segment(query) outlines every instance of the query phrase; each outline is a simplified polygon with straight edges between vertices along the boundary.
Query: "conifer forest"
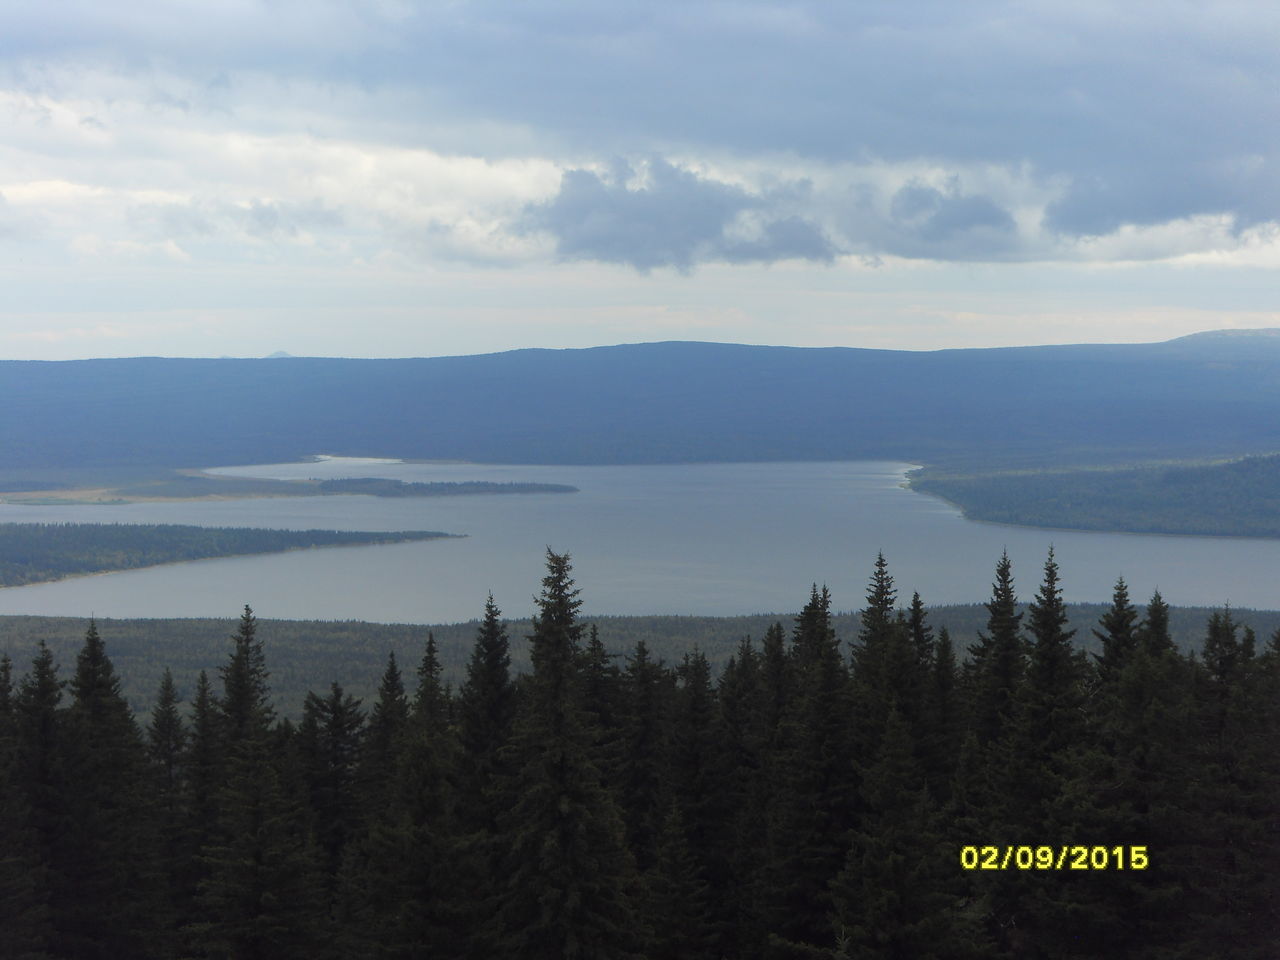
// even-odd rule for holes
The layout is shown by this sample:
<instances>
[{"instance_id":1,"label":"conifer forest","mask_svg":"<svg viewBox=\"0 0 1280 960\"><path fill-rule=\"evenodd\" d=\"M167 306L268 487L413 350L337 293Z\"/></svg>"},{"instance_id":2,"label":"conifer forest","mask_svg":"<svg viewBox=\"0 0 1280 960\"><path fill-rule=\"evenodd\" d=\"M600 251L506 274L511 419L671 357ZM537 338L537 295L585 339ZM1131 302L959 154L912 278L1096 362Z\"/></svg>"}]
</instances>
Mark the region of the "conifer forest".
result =
<instances>
[{"instance_id":1,"label":"conifer forest","mask_svg":"<svg viewBox=\"0 0 1280 960\"><path fill-rule=\"evenodd\" d=\"M393 958L408 960L697 960L1049 958L1275 958L1280 937L1280 634L1258 638L1225 608L1208 619L1199 649L1186 655L1171 642L1164 598L1131 598L1123 580L1094 631L1101 652L1086 655L1066 625L1059 570L1051 552L1022 613L1010 561L999 559L979 641L958 650L919 598L899 588L882 556L872 568L856 636L837 636L828 588L815 586L798 617L747 639L717 673L697 649L664 663L643 642L615 655L582 617L569 556L549 552L529 642L532 671L514 676L505 621L490 597L461 683L446 685L434 637L424 635L420 664L388 659L376 698L364 703L344 691L342 677L307 696L300 717L281 716L271 704L271 639L246 606L222 667L182 696L167 673L148 716L134 718L98 627L90 623L75 664L59 664L42 644L28 666L0 658L0 957L29 960Z\"/></svg>"}]
</instances>

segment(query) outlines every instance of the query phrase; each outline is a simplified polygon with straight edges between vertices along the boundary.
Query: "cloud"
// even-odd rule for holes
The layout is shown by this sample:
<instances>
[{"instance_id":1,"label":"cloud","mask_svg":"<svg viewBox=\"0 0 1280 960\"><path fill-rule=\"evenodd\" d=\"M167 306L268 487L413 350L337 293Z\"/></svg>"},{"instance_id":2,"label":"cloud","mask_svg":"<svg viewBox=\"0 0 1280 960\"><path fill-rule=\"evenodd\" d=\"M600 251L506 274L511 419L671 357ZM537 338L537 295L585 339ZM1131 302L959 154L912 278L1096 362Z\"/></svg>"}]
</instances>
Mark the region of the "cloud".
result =
<instances>
[{"instance_id":1,"label":"cloud","mask_svg":"<svg viewBox=\"0 0 1280 960\"><path fill-rule=\"evenodd\" d=\"M911 4L834 4L821 0L727 0L709 5L660 0L438 3L258 0L222 5L143 0L125 7L73 0L0 13L7 48L0 58L1 189L44 178L109 189L171 191L197 204L243 210L239 231L250 244L331 237L369 257L403 246L427 257L524 261L553 249L561 258L689 270L700 263L828 262L844 253L944 260L1082 259L1129 248L1133 231L1212 222L1230 229L1191 230L1203 254L1246 245L1248 232L1280 221L1280 126L1272 121L1280 68L1271 40L1280 30L1280 7L1215 0L1135 0L1130 4L924 0ZM316 199L339 220L305 223L291 211ZM639 174L608 174L610 157L624 157ZM808 181L809 196L787 197L782 186Z\"/></svg>"},{"instance_id":2,"label":"cloud","mask_svg":"<svg viewBox=\"0 0 1280 960\"><path fill-rule=\"evenodd\" d=\"M997 0L960 4L937 0L908 4L838 4L809 0L785 4L744 0L694 6L674 0L624 0L604 6L583 0L513 6L500 0L417 8L395 26L404 43L361 65L363 81L429 92L433 115L478 117L535 130L544 150L562 155L793 155L818 163L931 160L953 172L977 164L1031 167L1039 177L1066 183L1065 195L1049 214L1048 227L1068 235L1100 234L1122 223L1144 224L1209 213L1226 213L1247 224L1280 218L1276 157L1280 128L1270 120L1280 69L1271 38L1280 33L1280 8L1266 5L1182 0L1112 4L1054 2L1014 5Z\"/></svg>"},{"instance_id":3,"label":"cloud","mask_svg":"<svg viewBox=\"0 0 1280 960\"><path fill-rule=\"evenodd\" d=\"M1128 226L1152 226L1200 216L1226 215L1238 231L1280 220L1280 180L1272 164L1257 158L1257 162L1222 163L1217 169L1205 164L1139 170L1119 168L1074 179L1066 193L1046 209L1046 226L1069 237L1104 236Z\"/></svg>"},{"instance_id":4,"label":"cloud","mask_svg":"<svg viewBox=\"0 0 1280 960\"><path fill-rule=\"evenodd\" d=\"M727 242L722 250L723 258L732 263L767 262L789 259L798 259L830 263L839 252L829 238L812 222L795 215L767 221L760 225L754 235Z\"/></svg>"},{"instance_id":5,"label":"cloud","mask_svg":"<svg viewBox=\"0 0 1280 960\"><path fill-rule=\"evenodd\" d=\"M884 252L910 258L956 260L1002 259L1013 253L1018 237L1017 225L1010 213L988 197L963 192L954 177L943 190L917 182L911 182L897 190L890 199L890 220L884 225L877 245Z\"/></svg>"},{"instance_id":6,"label":"cloud","mask_svg":"<svg viewBox=\"0 0 1280 960\"><path fill-rule=\"evenodd\" d=\"M0 239L8 239L18 235L17 223L12 211L8 205L3 194L0 194Z\"/></svg>"},{"instance_id":7,"label":"cloud","mask_svg":"<svg viewBox=\"0 0 1280 960\"><path fill-rule=\"evenodd\" d=\"M964 189L958 176L946 177L936 185L902 171L845 170L818 186L808 179L777 180L719 169L715 175L693 171L663 158L652 158L637 169L619 160L609 173L574 168L564 172L558 192L546 201L529 205L518 227L551 235L559 258L625 264L643 272L667 266L686 273L699 264L717 262L736 264L802 260L828 264L845 255L969 261L1029 259L1044 255L1045 241L1024 235L1011 212L989 195Z\"/></svg>"},{"instance_id":8,"label":"cloud","mask_svg":"<svg viewBox=\"0 0 1280 960\"><path fill-rule=\"evenodd\" d=\"M657 157L646 163L640 183L630 165L618 164L608 178L587 169L571 169L564 172L558 193L548 201L528 206L523 222L526 229L546 231L555 238L557 255L567 260L582 259L627 264L643 271L665 266L688 272L697 263L710 261L765 262L787 259L832 260L834 249L816 225L794 214L771 210L771 197L731 184L704 177Z\"/></svg>"}]
</instances>

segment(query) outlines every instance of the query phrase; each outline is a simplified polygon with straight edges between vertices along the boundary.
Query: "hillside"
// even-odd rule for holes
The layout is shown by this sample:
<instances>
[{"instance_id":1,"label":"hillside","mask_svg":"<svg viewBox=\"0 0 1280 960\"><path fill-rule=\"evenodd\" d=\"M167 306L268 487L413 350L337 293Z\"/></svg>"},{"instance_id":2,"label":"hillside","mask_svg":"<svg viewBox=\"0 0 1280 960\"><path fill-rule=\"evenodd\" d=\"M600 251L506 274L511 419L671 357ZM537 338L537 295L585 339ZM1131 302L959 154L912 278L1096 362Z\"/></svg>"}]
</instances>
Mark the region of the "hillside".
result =
<instances>
[{"instance_id":1,"label":"hillside","mask_svg":"<svg viewBox=\"0 0 1280 960\"><path fill-rule=\"evenodd\" d=\"M1280 455L1248 457L1223 463L1116 469L1022 472L957 477L938 470L922 470L912 478L912 488L946 498L962 506L967 517L977 520L1059 528L1229 536L1280 537Z\"/></svg>"},{"instance_id":2,"label":"hillside","mask_svg":"<svg viewBox=\"0 0 1280 960\"><path fill-rule=\"evenodd\" d=\"M1280 451L1280 338L1264 335L1203 335L1156 344L1086 345L921 352L825 348L788 348L705 343L652 343L577 350L526 350L470 357L381 360L283 358L254 360L150 358L56 362L0 361L0 448L7 452L6 477L53 482L60 467L132 471L144 466L184 467L296 459L314 453L528 463L634 463L892 458L957 467L1071 465L1239 455Z\"/></svg>"}]
</instances>

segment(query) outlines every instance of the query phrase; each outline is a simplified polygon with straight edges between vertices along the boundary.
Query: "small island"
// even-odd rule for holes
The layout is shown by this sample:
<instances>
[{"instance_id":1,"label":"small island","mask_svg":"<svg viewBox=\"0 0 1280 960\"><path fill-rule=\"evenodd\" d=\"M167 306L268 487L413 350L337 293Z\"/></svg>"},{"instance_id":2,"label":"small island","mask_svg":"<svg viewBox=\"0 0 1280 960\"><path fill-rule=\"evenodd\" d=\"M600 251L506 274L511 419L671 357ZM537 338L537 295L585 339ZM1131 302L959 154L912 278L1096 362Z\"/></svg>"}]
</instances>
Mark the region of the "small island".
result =
<instances>
[{"instance_id":1,"label":"small island","mask_svg":"<svg viewBox=\"0 0 1280 960\"><path fill-rule=\"evenodd\" d=\"M272 553L308 548L397 543L455 537L439 531L406 531L386 532L213 527L172 524L149 525L135 524L19 523L0 525L0 587L18 586L59 580L77 576L126 570L202 559Z\"/></svg>"}]
</instances>

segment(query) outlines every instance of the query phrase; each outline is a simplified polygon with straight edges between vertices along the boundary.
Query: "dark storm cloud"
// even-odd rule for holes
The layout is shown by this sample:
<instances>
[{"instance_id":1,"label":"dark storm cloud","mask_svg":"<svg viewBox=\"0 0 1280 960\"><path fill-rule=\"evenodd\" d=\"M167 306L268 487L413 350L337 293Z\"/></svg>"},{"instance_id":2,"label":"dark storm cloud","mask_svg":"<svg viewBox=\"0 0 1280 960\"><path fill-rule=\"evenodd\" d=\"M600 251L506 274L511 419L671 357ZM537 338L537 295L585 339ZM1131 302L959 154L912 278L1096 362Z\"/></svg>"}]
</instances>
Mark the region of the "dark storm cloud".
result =
<instances>
[{"instance_id":1,"label":"dark storm cloud","mask_svg":"<svg viewBox=\"0 0 1280 960\"><path fill-rule=\"evenodd\" d=\"M558 193L548 202L531 206L526 212L525 227L552 234L560 257L626 264L643 271L669 266L686 272L699 262L714 261L744 262L789 259L831 260L835 252L818 227L793 213L770 211L770 196L750 193L737 186L705 178L656 158L647 165L644 184L630 185L634 172L625 165L617 167L608 179L583 168L565 172ZM737 237L736 222L743 213L759 218L754 235Z\"/></svg>"}]
</instances>

